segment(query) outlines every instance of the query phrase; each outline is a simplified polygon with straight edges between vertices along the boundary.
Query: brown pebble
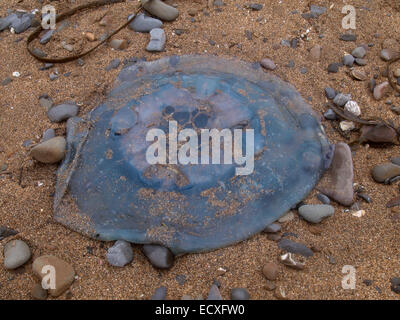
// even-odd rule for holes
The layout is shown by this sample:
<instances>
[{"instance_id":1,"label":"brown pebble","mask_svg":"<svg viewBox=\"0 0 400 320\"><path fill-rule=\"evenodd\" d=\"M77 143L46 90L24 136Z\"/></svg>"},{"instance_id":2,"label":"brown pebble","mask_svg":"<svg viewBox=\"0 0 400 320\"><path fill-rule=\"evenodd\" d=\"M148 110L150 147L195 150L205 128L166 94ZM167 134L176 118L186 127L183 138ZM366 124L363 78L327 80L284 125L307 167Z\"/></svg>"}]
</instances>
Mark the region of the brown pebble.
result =
<instances>
[{"instance_id":1,"label":"brown pebble","mask_svg":"<svg viewBox=\"0 0 400 320\"><path fill-rule=\"evenodd\" d=\"M351 74L354 79L361 81L366 81L368 78L365 72L364 72L360 70L359 70L356 69L352 70Z\"/></svg>"},{"instance_id":2,"label":"brown pebble","mask_svg":"<svg viewBox=\"0 0 400 320\"><path fill-rule=\"evenodd\" d=\"M66 146L66 141L64 137L56 137L51 139L50 139L37 145L30 151L30 155L36 160L43 163L51 164L56 163L60 161L64 158L65 154Z\"/></svg>"},{"instance_id":3,"label":"brown pebble","mask_svg":"<svg viewBox=\"0 0 400 320\"><path fill-rule=\"evenodd\" d=\"M315 61L319 61L321 57L321 49L322 49L320 45L315 45L310 51L310 56L311 60Z\"/></svg>"},{"instance_id":4,"label":"brown pebble","mask_svg":"<svg viewBox=\"0 0 400 320\"><path fill-rule=\"evenodd\" d=\"M386 81L382 83L376 86L375 86L374 90L373 95L376 100L381 100L390 90L390 85L388 81Z\"/></svg>"},{"instance_id":5,"label":"brown pebble","mask_svg":"<svg viewBox=\"0 0 400 320\"><path fill-rule=\"evenodd\" d=\"M90 32L86 32L88 33L84 33L85 36L87 40L88 40L92 42L96 40L96 38L94 34Z\"/></svg>"},{"instance_id":6,"label":"brown pebble","mask_svg":"<svg viewBox=\"0 0 400 320\"><path fill-rule=\"evenodd\" d=\"M322 232L322 228L316 225L309 225L308 230L309 228L310 233L311 233L315 235L321 235Z\"/></svg>"},{"instance_id":7,"label":"brown pebble","mask_svg":"<svg viewBox=\"0 0 400 320\"><path fill-rule=\"evenodd\" d=\"M272 291L276 289L276 286L274 282L269 280L266 280L265 289L269 291Z\"/></svg>"},{"instance_id":8,"label":"brown pebble","mask_svg":"<svg viewBox=\"0 0 400 320\"><path fill-rule=\"evenodd\" d=\"M281 286L278 286L275 291L274 294L275 297L279 300L286 300L288 299L286 294L284 290Z\"/></svg>"},{"instance_id":9,"label":"brown pebble","mask_svg":"<svg viewBox=\"0 0 400 320\"><path fill-rule=\"evenodd\" d=\"M116 50L122 50L127 48L128 46L128 42L125 40L118 39L114 39L110 42L110 46Z\"/></svg>"},{"instance_id":10,"label":"brown pebble","mask_svg":"<svg viewBox=\"0 0 400 320\"><path fill-rule=\"evenodd\" d=\"M33 298L39 300L46 300L48 295L47 290L43 289L42 285L38 283L36 283L33 287L31 291L31 294Z\"/></svg>"},{"instance_id":11,"label":"brown pebble","mask_svg":"<svg viewBox=\"0 0 400 320\"><path fill-rule=\"evenodd\" d=\"M279 241L281 239L281 235L277 234L273 234L269 233L268 235L267 233L267 239L273 241Z\"/></svg>"},{"instance_id":12,"label":"brown pebble","mask_svg":"<svg viewBox=\"0 0 400 320\"><path fill-rule=\"evenodd\" d=\"M276 280L277 276L278 276L279 268L277 264L271 262L266 264L265 264L262 271L263 275L269 280Z\"/></svg>"}]
</instances>

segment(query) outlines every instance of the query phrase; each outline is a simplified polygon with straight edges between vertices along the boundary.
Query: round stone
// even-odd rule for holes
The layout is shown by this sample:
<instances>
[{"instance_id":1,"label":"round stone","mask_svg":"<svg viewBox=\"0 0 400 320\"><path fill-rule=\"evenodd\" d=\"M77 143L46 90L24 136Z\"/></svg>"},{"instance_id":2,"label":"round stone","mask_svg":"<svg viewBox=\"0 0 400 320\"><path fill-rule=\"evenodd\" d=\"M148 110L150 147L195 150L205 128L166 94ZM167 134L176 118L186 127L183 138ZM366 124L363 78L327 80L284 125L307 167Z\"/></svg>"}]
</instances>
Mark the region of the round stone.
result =
<instances>
[{"instance_id":1,"label":"round stone","mask_svg":"<svg viewBox=\"0 0 400 320\"><path fill-rule=\"evenodd\" d=\"M31 252L29 247L24 241L20 240L12 240L5 245L4 250L4 267L7 269L15 269L21 266L29 260L31 256Z\"/></svg>"},{"instance_id":2,"label":"round stone","mask_svg":"<svg viewBox=\"0 0 400 320\"><path fill-rule=\"evenodd\" d=\"M306 221L313 223L319 223L324 219L333 215L334 213L334 207L333 207L329 205L322 204L320 205L305 205L300 207L298 213L299 211L299 215L303 217Z\"/></svg>"}]
</instances>

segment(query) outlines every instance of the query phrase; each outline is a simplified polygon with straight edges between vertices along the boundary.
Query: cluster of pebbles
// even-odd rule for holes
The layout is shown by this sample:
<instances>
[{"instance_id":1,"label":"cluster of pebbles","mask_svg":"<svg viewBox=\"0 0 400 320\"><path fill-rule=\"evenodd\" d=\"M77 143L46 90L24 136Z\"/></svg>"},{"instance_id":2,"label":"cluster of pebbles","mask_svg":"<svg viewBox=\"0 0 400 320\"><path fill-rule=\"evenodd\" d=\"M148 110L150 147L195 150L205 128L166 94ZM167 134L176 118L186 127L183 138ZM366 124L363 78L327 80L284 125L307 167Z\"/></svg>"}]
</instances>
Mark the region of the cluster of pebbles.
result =
<instances>
[{"instance_id":1,"label":"cluster of pebbles","mask_svg":"<svg viewBox=\"0 0 400 320\"><path fill-rule=\"evenodd\" d=\"M332 148L333 156L332 163L326 175L327 182L320 187L317 196L320 204L299 204L276 222L266 227L264 232L269 239L276 242L278 247L282 252L277 259L268 261L260 268L266 280L265 289L272 291L277 299L287 299L288 295L282 287L276 284L284 267L302 271L307 267L307 259L320 250L316 247L309 247L305 244L291 240L281 232L281 225L295 218L294 211L309 224L309 230L314 234L320 234L321 230L318 225L323 221L334 215L335 211L331 201L350 208L350 212L356 217L362 217L366 212L360 209L359 201L354 202L354 196L370 204L371 199L362 186L354 183L353 165L351 149L345 142L339 142ZM147 51L164 51L166 39L162 21L173 21L180 15L175 8L167 5L159 0L142 0L143 8L154 17L148 16L144 13L140 14L128 25L135 32L150 33L150 41L146 47ZM46 265L54 265L57 273L57 289L44 290L39 282L35 284L31 292L32 296L37 299L46 299L48 294L55 298L65 292L77 277L73 268L70 264L54 256L44 255L33 260L32 268L39 280L43 278L42 268ZM44 132L40 143L31 148L30 155L36 160L43 163L52 164L60 162L65 157L66 145L65 137L56 136L54 129L49 129ZM354 68L354 64L361 68L367 64L365 57L368 51L368 45L357 46L350 54L344 55L342 62L329 64L328 73L336 73L342 65L351 69L349 73L356 81L368 81L368 75L360 68ZM18 239L13 239L4 246L4 268L11 270L19 267L31 260L31 251L27 243ZM49 121L58 123L66 121L79 113L79 104L69 101L53 106L53 100L48 96L39 96L39 104L46 109ZM131 243L119 239L108 250L106 256L108 263L114 267L121 268L128 265L133 261L134 255ZM154 268L167 269L173 267L174 257L169 249L158 245L143 245L142 251ZM37 24L33 13L17 12L0 19L0 31L9 28L11 32L20 33ZM400 178L400 156L388 162L376 165L371 172L373 179L378 183L392 184ZM329 87L324 89L326 97L336 106L357 117L361 116L361 108L351 95L339 92ZM375 126L362 126L360 142L387 143L397 139L397 133L391 128ZM371 92L376 100L381 100L391 91L388 80L377 85L375 79L370 79ZM389 61L395 56L397 43L391 40L386 40L380 55L383 60ZM246 288L231 288L230 295L231 300L247 300L251 297ZM326 12L326 8L312 5L309 12L303 13L304 19L315 19ZM222 300L218 282L211 284L207 300ZM163 286L156 289L151 299L158 300L166 299L167 287ZM122 50L127 48L128 44L124 39L114 39L109 43L112 48ZM16 231L0 226L0 240L18 235ZM265 58L259 62L267 71L273 71L278 67L271 59ZM342 120L339 127L344 131L356 130L356 125L352 121ZM55 31L51 30L43 33L39 42L44 45L50 41ZM400 293L400 278L391 278L391 287L394 292ZM331 108L324 113L325 119L333 121L338 120L338 116ZM311 49L310 55L318 61L321 54L321 47L317 45ZM98 37L89 31L83 35L90 41L101 40L103 36ZM249 3L247 9L258 11L262 9L263 4ZM356 37L351 34L344 34L339 37L344 41L355 41ZM390 200L387 206L392 207L400 205L400 197ZM400 86L400 69L395 69L393 75ZM67 43L60 43L66 51L74 51L73 47ZM118 67L120 61L112 61L107 68L112 69ZM107 15L98 22L104 27L108 24ZM218 0L213 2L213 6L220 7L225 3ZM203 299L184 295L182 300ZM44 64L43 70L51 68L52 64ZM288 45L295 46L292 40ZM227 271L221 268L221 272Z\"/></svg>"}]
</instances>

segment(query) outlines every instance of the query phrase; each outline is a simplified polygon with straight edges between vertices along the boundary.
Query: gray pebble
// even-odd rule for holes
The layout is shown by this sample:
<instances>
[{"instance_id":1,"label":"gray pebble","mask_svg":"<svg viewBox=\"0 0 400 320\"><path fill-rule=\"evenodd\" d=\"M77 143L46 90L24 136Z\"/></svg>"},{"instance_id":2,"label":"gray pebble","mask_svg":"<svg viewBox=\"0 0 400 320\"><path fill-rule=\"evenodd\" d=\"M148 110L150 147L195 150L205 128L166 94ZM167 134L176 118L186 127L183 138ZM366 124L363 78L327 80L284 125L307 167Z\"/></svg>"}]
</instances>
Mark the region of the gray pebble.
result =
<instances>
[{"instance_id":1,"label":"gray pebble","mask_svg":"<svg viewBox=\"0 0 400 320\"><path fill-rule=\"evenodd\" d=\"M355 42L357 40L357 36L353 34L341 34L339 37L340 40L350 42Z\"/></svg>"},{"instance_id":2,"label":"gray pebble","mask_svg":"<svg viewBox=\"0 0 400 320\"><path fill-rule=\"evenodd\" d=\"M351 94L348 94L338 93L333 100L333 103L338 106L343 107L347 102L351 100Z\"/></svg>"},{"instance_id":3,"label":"gray pebble","mask_svg":"<svg viewBox=\"0 0 400 320\"><path fill-rule=\"evenodd\" d=\"M316 205L305 205L299 208L298 212L300 216L301 216L307 221L313 223L319 223L324 219L333 215L334 213L334 207L331 206L327 204L318 204Z\"/></svg>"},{"instance_id":4,"label":"gray pebble","mask_svg":"<svg viewBox=\"0 0 400 320\"><path fill-rule=\"evenodd\" d=\"M207 299L208 300L223 300L223 299L220 293L219 289L217 285L213 284L210 289L209 292Z\"/></svg>"},{"instance_id":5,"label":"gray pebble","mask_svg":"<svg viewBox=\"0 0 400 320\"><path fill-rule=\"evenodd\" d=\"M24 241L20 240L12 240L5 245L4 250L4 265L6 269L15 269L21 266L30 259L31 255L30 249Z\"/></svg>"},{"instance_id":6,"label":"gray pebble","mask_svg":"<svg viewBox=\"0 0 400 320\"><path fill-rule=\"evenodd\" d=\"M268 233L276 233L280 231L281 230L281 226L277 223L273 223L269 225L263 230L263 232Z\"/></svg>"},{"instance_id":7,"label":"gray pebble","mask_svg":"<svg viewBox=\"0 0 400 320\"><path fill-rule=\"evenodd\" d=\"M55 137L56 135L55 130L51 128L46 130L43 133L41 142L43 142L51 139Z\"/></svg>"},{"instance_id":8,"label":"gray pebble","mask_svg":"<svg viewBox=\"0 0 400 320\"><path fill-rule=\"evenodd\" d=\"M359 66L363 66L367 65L367 60L365 59L360 58L356 58L355 61L355 63Z\"/></svg>"},{"instance_id":9,"label":"gray pebble","mask_svg":"<svg viewBox=\"0 0 400 320\"><path fill-rule=\"evenodd\" d=\"M352 55L348 54L344 55L343 59L343 63L345 66L352 67L354 63L355 59Z\"/></svg>"},{"instance_id":10,"label":"gray pebble","mask_svg":"<svg viewBox=\"0 0 400 320\"><path fill-rule=\"evenodd\" d=\"M149 17L143 14L139 14L129 25L129 28L137 32L141 32L145 33L149 32L153 29L158 28L162 28L163 24L161 20Z\"/></svg>"},{"instance_id":11,"label":"gray pebble","mask_svg":"<svg viewBox=\"0 0 400 320\"><path fill-rule=\"evenodd\" d=\"M244 288L235 288L231 290L231 300L248 300L250 299L250 295L246 289Z\"/></svg>"},{"instance_id":12,"label":"gray pebble","mask_svg":"<svg viewBox=\"0 0 400 320\"><path fill-rule=\"evenodd\" d=\"M2 86L6 86L7 85L13 81L10 77L5 78L2 82Z\"/></svg>"},{"instance_id":13,"label":"gray pebble","mask_svg":"<svg viewBox=\"0 0 400 320\"><path fill-rule=\"evenodd\" d=\"M364 47L361 46L356 48L352 51L352 55L356 58L363 58L366 54L366 49L365 51Z\"/></svg>"},{"instance_id":14,"label":"gray pebble","mask_svg":"<svg viewBox=\"0 0 400 320\"><path fill-rule=\"evenodd\" d=\"M278 246L279 248L291 253L299 254L306 257L309 257L313 255L313 251L309 248L303 244L296 242L286 238L279 240L278 242Z\"/></svg>"},{"instance_id":15,"label":"gray pebble","mask_svg":"<svg viewBox=\"0 0 400 320\"><path fill-rule=\"evenodd\" d=\"M333 88L327 87L325 89L325 94L327 98L331 100L335 98L336 94L335 90Z\"/></svg>"},{"instance_id":16,"label":"gray pebble","mask_svg":"<svg viewBox=\"0 0 400 320\"><path fill-rule=\"evenodd\" d=\"M328 120L331 120L332 121L337 119L336 113L331 109L328 109L324 114L324 118Z\"/></svg>"},{"instance_id":17,"label":"gray pebble","mask_svg":"<svg viewBox=\"0 0 400 320\"><path fill-rule=\"evenodd\" d=\"M122 267L130 263L133 259L133 251L130 243L124 240L117 240L114 245L108 249L107 254L107 260L110 265L118 267Z\"/></svg>"},{"instance_id":18,"label":"gray pebble","mask_svg":"<svg viewBox=\"0 0 400 320\"><path fill-rule=\"evenodd\" d=\"M120 59L116 58L117 59L113 59L105 69L106 71L110 71L110 70L118 68L121 62Z\"/></svg>"},{"instance_id":19,"label":"gray pebble","mask_svg":"<svg viewBox=\"0 0 400 320\"><path fill-rule=\"evenodd\" d=\"M66 104L62 104L52 107L48 112L48 118L53 122L61 122L77 115L79 111L79 107L73 104L69 104L65 103Z\"/></svg>"},{"instance_id":20,"label":"gray pebble","mask_svg":"<svg viewBox=\"0 0 400 320\"><path fill-rule=\"evenodd\" d=\"M11 25L11 27L13 27L16 34L22 33L32 26L32 17L28 14L24 14L18 21L14 21Z\"/></svg>"},{"instance_id":21,"label":"gray pebble","mask_svg":"<svg viewBox=\"0 0 400 320\"><path fill-rule=\"evenodd\" d=\"M323 203L324 204L330 205L328 204L330 204L330 200L329 197L328 197L325 195L321 193L320 193L318 194L317 195L317 199Z\"/></svg>"},{"instance_id":22,"label":"gray pebble","mask_svg":"<svg viewBox=\"0 0 400 320\"><path fill-rule=\"evenodd\" d=\"M152 265L157 268L164 269L168 269L172 267L174 261L174 257L171 251L167 248L163 246L157 245L144 245L143 247L143 251L145 255L149 260Z\"/></svg>"},{"instance_id":23,"label":"gray pebble","mask_svg":"<svg viewBox=\"0 0 400 320\"><path fill-rule=\"evenodd\" d=\"M168 289L164 286L157 288L154 293L152 297L151 296L151 300L165 300L166 298L167 290Z\"/></svg>"},{"instance_id":24,"label":"gray pebble","mask_svg":"<svg viewBox=\"0 0 400 320\"><path fill-rule=\"evenodd\" d=\"M53 35L55 31L54 29L49 29L51 30L46 31L40 39L40 44L44 44L43 45L48 43Z\"/></svg>"},{"instance_id":25,"label":"gray pebble","mask_svg":"<svg viewBox=\"0 0 400 320\"><path fill-rule=\"evenodd\" d=\"M332 63L328 65L328 69L327 69L329 73L337 73L339 70L339 65L341 64L337 63Z\"/></svg>"},{"instance_id":26,"label":"gray pebble","mask_svg":"<svg viewBox=\"0 0 400 320\"><path fill-rule=\"evenodd\" d=\"M10 236L16 235L18 232L5 226L0 226L0 241ZM1 168L0 171L2 170Z\"/></svg>"},{"instance_id":27,"label":"gray pebble","mask_svg":"<svg viewBox=\"0 0 400 320\"><path fill-rule=\"evenodd\" d=\"M156 28L150 31L150 41L146 48L147 51L154 52L160 52L164 50L165 46L166 38L164 30L163 30L159 28Z\"/></svg>"}]
</instances>

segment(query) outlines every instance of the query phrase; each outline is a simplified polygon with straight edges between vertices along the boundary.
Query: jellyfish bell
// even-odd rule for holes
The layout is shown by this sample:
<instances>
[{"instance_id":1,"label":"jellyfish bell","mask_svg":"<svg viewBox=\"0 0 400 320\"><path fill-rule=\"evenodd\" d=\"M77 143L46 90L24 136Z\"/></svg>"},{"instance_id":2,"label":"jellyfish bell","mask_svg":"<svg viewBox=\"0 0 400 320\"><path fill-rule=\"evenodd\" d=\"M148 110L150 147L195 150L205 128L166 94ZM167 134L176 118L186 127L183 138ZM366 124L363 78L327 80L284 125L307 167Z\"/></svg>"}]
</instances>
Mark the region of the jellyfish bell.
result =
<instances>
[{"instance_id":1,"label":"jellyfish bell","mask_svg":"<svg viewBox=\"0 0 400 320\"><path fill-rule=\"evenodd\" d=\"M319 122L311 109L292 86L273 75L265 72L257 65L230 58L221 58L214 56L188 55L167 57L152 62L141 62L124 68L117 77L113 89L105 100L84 119L73 117L67 122L67 154L57 173L57 183L54 204L54 216L57 221L92 238L106 241L122 239L135 243L153 243L167 246L174 254L207 251L230 245L248 238L278 219L292 207L306 197L318 181L332 157L332 149ZM165 134L165 162L153 163L145 156L155 140L145 138L152 129ZM191 161L179 161L179 151L186 140L179 141L179 133L186 129L197 136L197 152ZM225 136L213 143L212 138L201 140L201 130L231 133L231 139L225 144ZM249 158L253 159L253 167L249 174L237 174L237 169L244 168ZM203 156L210 156L208 162L201 159L203 146L210 142L208 151L203 151ZM246 157L246 149L251 143L254 151L251 157ZM220 161L213 161L212 147L218 146L215 151ZM247 139L246 129L254 133L251 139ZM235 140L236 129L244 134ZM170 130L170 122L176 123L176 130ZM233 148L230 155L224 147L229 145ZM166 139L171 135L177 136L176 140ZM182 154L188 155L190 150L186 149Z\"/></svg>"}]
</instances>

